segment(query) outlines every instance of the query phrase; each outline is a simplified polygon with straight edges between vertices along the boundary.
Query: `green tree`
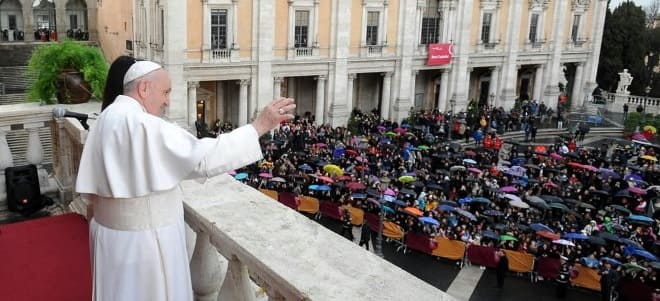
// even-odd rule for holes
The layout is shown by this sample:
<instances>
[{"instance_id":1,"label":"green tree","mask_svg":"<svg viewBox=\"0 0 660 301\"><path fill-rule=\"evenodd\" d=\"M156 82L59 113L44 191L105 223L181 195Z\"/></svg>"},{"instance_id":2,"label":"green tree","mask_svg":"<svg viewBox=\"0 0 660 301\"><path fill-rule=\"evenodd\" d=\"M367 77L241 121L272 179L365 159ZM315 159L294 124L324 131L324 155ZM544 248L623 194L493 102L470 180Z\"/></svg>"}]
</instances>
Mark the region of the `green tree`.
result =
<instances>
[{"instance_id":1,"label":"green tree","mask_svg":"<svg viewBox=\"0 0 660 301\"><path fill-rule=\"evenodd\" d=\"M606 14L597 80L601 88L611 92L616 90L619 78L618 73L627 68L634 78L629 89L633 95L645 95L645 88L649 83L649 72L645 63L645 57L648 52L648 36L646 24L646 14L644 10L633 2L625 2L612 11L608 10Z\"/></svg>"}]
</instances>

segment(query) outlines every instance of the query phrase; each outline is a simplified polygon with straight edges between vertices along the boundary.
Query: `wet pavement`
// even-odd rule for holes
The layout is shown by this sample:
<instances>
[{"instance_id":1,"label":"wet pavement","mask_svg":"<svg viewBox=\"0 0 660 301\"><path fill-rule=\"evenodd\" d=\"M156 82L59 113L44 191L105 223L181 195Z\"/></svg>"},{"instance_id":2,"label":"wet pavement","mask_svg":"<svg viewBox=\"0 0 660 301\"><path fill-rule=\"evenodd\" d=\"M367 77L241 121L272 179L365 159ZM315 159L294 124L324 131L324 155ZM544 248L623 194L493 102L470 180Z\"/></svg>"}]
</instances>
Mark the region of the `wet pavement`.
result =
<instances>
[{"instance_id":1,"label":"wet pavement","mask_svg":"<svg viewBox=\"0 0 660 301\"><path fill-rule=\"evenodd\" d=\"M504 289L498 289L495 270L486 269L476 285L468 301L541 301L560 300L555 297L555 287L553 282L541 281L532 284L528 275L520 276L509 274L505 281ZM396 251L396 245L383 241L383 249L384 258L404 270L443 291L447 291L461 270L452 260L438 259L429 255L413 251L404 254ZM592 301L601 300L598 292L577 288L569 288L567 296L564 300L577 301ZM339 234L341 230L341 224L337 221L324 217L318 222L327 228ZM373 242L375 245L375 235L373 235ZM473 266L468 268L479 268Z\"/></svg>"}]
</instances>

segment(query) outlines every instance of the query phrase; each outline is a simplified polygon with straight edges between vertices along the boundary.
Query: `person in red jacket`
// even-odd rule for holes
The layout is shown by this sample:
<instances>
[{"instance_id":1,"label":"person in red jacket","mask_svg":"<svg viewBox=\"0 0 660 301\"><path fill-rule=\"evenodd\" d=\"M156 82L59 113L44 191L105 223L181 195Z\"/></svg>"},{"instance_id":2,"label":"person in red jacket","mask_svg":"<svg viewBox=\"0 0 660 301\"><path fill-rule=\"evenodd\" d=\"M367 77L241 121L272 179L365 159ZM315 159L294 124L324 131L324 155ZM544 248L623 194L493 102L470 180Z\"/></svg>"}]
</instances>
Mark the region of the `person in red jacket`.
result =
<instances>
[{"instance_id":1,"label":"person in red jacket","mask_svg":"<svg viewBox=\"0 0 660 301\"><path fill-rule=\"evenodd\" d=\"M484 148L491 148L492 146L492 137L490 135L486 135L485 140L484 138L484 142L483 144Z\"/></svg>"},{"instance_id":2,"label":"person in red jacket","mask_svg":"<svg viewBox=\"0 0 660 301\"><path fill-rule=\"evenodd\" d=\"M498 137L500 136L496 137L493 144L493 148L497 151L499 151L501 149L503 142L503 141L502 137Z\"/></svg>"}]
</instances>

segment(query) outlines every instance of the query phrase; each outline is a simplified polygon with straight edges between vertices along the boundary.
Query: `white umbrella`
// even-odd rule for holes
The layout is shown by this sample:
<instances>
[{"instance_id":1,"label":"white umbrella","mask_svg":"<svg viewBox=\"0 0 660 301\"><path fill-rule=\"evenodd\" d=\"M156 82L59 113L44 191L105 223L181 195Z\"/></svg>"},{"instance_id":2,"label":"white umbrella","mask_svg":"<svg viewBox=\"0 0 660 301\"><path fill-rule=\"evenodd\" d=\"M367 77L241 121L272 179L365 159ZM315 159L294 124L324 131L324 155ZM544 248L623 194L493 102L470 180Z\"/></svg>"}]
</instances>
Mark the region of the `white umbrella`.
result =
<instances>
[{"instance_id":1,"label":"white umbrella","mask_svg":"<svg viewBox=\"0 0 660 301\"><path fill-rule=\"evenodd\" d=\"M515 195L511 194L505 194L504 193L503 198L511 199L510 200L518 202L522 202L521 198Z\"/></svg>"},{"instance_id":2,"label":"white umbrella","mask_svg":"<svg viewBox=\"0 0 660 301\"><path fill-rule=\"evenodd\" d=\"M522 202L524 201L518 200L513 200L509 202L509 204L510 206L519 208L526 209L530 207L529 204Z\"/></svg>"},{"instance_id":3,"label":"white umbrella","mask_svg":"<svg viewBox=\"0 0 660 301\"><path fill-rule=\"evenodd\" d=\"M554 240L553 243L561 245L574 247L576 245L572 242L564 239L557 239L559 240Z\"/></svg>"}]
</instances>

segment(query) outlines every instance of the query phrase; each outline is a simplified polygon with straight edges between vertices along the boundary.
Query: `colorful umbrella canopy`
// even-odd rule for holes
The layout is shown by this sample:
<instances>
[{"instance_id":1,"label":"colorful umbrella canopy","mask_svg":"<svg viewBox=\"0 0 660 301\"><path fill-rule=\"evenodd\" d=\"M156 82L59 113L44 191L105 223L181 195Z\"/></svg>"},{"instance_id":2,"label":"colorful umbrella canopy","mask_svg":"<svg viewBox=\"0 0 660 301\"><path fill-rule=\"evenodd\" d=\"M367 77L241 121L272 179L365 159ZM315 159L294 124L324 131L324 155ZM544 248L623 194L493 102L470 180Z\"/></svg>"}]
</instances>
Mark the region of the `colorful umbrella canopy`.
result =
<instances>
[{"instance_id":1,"label":"colorful umbrella canopy","mask_svg":"<svg viewBox=\"0 0 660 301\"><path fill-rule=\"evenodd\" d=\"M359 182L349 182L346 186L348 189L353 190L361 190L366 188L366 187L363 183Z\"/></svg>"},{"instance_id":2,"label":"colorful umbrella canopy","mask_svg":"<svg viewBox=\"0 0 660 301\"><path fill-rule=\"evenodd\" d=\"M649 223L653 223L654 221L653 219L646 216L640 215L633 215L635 214L628 216L628 219L632 221Z\"/></svg>"},{"instance_id":3,"label":"colorful umbrella canopy","mask_svg":"<svg viewBox=\"0 0 660 301\"><path fill-rule=\"evenodd\" d=\"M530 207L529 204L522 202L524 201L518 200L513 200L509 202L509 204L510 206L519 208L526 209Z\"/></svg>"},{"instance_id":4,"label":"colorful umbrella canopy","mask_svg":"<svg viewBox=\"0 0 660 301\"><path fill-rule=\"evenodd\" d=\"M469 164L476 164L477 162L475 160L471 159L463 159L463 162Z\"/></svg>"},{"instance_id":5,"label":"colorful umbrella canopy","mask_svg":"<svg viewBox=\"0 0 660 301\"><path fill-rule=\"evenodd\" d=\"M399 176L398 181L399 181L403 183L407 183L415 181L415 177L409 175L405 175L400 177Z\"/></svg>"},{"instance_id":6,"label":"colorful umbrella canopy","mask_svg":"<svg viewBox=\"0 0 660 301\"><path fill-rule=\"evenodd\" d=\"M403 211L415 216L419 216L418 217L423 215L423 213L420 209L413 207L405 207Z\"/></svg>"},{"instance_id":7,"label":"colorful umbrella canopy","mask_svg":"<svg viewBox=\"0 0 660 301\"><path fill-rule=\"evenodd\" d=\"M246 173L239 173L234 176L234 178L237 180L242 180L247 178L248 176L248 174Z\"/></svg>"},{"instance_id":8,"label":"colorful umbrella canopy","mask_svg":"<svg viewBox=\"0 0 660 301\"><path fill-rule=\"evenodd\" d=\"M472 167L468 168L467 170L470 172L480 174L483 172L480 169Z\"/></svg>"},{"instance_id":9,"label":"colorful umbrella canopy","mask_svg":"<svg viewBox=\"0 0 660 301\"><path fill-rule=\"evenodd\" d=\"M621 265L621 262L613 258L609 257L601 257L600 260L606 262L608 262L613 265Z\"/></svg>"},{"instance_id":10,"label":"colorful umbrella canopy","mask_svg":"<svg viewBox=\"0 0 660 301\"><path fill-rule=\"evenodd\" d=\"M645 250L638 249L631 247L626 247L624 250L624 254L638 256L647 259L651 261L658 261L658 259L656 256Z\"/></svg>"},{"instance_id":11,"label":"colorful umbrella canopy","mask_svg":"<svg viewBox=\"0 0 660 301\"><path fill-rule=\"evenodd\" d=\"M632 186L628 188L628 191L635 194L644 195L647 193L646 190L645 190L641 188Z\"/></svg>"},{"instance_id":12,"label":"colorful umbrella canopy","mask_svg":"<svg viewBox=\"0 0 660 301\"><path fill-rule=\"evenodd\" d=\"M554 233L554 230L553 230L549 227L546 225L539 223L534 223L530 225L531 229L535 231L547 231L553 233Z\"/></svg>"},{"instance_id":13,"label":"colorful umbrella canopy","mask_svg":"<svg viewBox=\"0 0 660 301\"><path fill-rule=\"evenodd\" d=\"M499 236L500 240L501 241L518 241L518 239L510 235L501 235Z\"/></svg>"},{"instance_id":14,"label":"colorful umbrella canopy","mask_svg":"<svg viewBox=\"0 0 660 301\"><path fill-rule=\"evenodd\" d=\"M561 236L565 239L578 240L584 240L588 239L588 236L581 233L567 233Z\"/></svg>"},{"instance_id":15,"label":"colorful umbrella canopy","mask_svg":"<svg viewBox=\"0 0 660 301\"><path fill-rule=\"evenodd\" d=\"M521 198L515 195L511 194L505 194L501 197L508 199L512 201L521 202L522 202Z\"/></svg>"},{"instance_id":16,"label":"colorful umbrella canopy","mask_svg":"<svg viewBox=\"0 0 660 301\"><path fill-rule=\"evenodd\" d=\"M443 205L439 205L436 209L437 210L448 212L452 212L455 211L455 207L449 205L441 204Z\"/></svg>"},{"instance_id":17,"label":"colorful umbrella canopy","mask_svg":"<svg viewBox=\"0 0 660 301\"><path fill-rule=\"evenodd\" d=\"M305 163L305 164L300 165L299 164L298 169L306 171L311 171L314 169L311 166Z\"/></svg>"},{"instance_id":18,"label":"colorful umbrella canopy","mask_svg":"<svg viewBox=\"0 0 660 301\"><path fill-rule=\"evenodd\" d=\"M438 226L439 224L438 220L435 219L431 217L420 217L419 220L420 222L424 223Z\"/></svg>"},{"instance_id":19,"label":"colorful umbrella canopy","mask_svg":"<svg viewBox=\"0 0 660 301\"><path fill-rule=\"evenodd\" d=\"M649 131L653 134L656 134L657 133L657 129L653 126L649 125L647 125L643 127L644 132L645 131Z\"/></svg>"},{"instance_id":20,"label":"colorful umbrella canopy","mask_svg":"<svg viewBox=\"0 0 660 301\"><path fill-rule=\"evenodd\" d=\"M485 215L494 216L501 216L504 214L501 211L492 209L488 209L490 210L486 210L483 212Z\"/></svg>"},{"instance_id":21,"label":"colorful umbrella canopy","mask_svg":"<svg viewBox=\"0 0 660 301\"><path fill-rule=\"evenodd\" d=\"M491 202L489 199L482 197L476 197L471 200L471 202L479 203L483 203L487 204Z\"/></svg>"},{"instance_id":22,"label":"colorful umbrella canopy","mask_svg":"<svg viewBox=\"0 0 660 301\"><path fill-rule=\"evenodd\" d=\"M283 178L279 177L274 177L268 180L272 182L284 183L287 181Z\"/></svg>"},{"instance_id":23,"label":"colorful umbrella canopy","mask_svg":"<svg viewBox=\"0 0 660 301\"><path fill-rule=\"evenodd\" d=\"M510 193L517 192L517 191L516 187L512 186L504 186L506 187L501 187L498 191L502 193Z\"/></svg>"},{"instance_id":24,"label":"colorful umbrella canopy","mask_svg":"<svg viewBox=\"0 0 660 301\"><path fill-rule=\"evenodd\" d=\"M554 241L560 239L560 235L547 231L542 230L540 231L536 231L536 234L540 236ZM533 227L532 228L533 230Z\"/></svg>"},{"instance_id":25,"label":"colorful umbrella canopy","mask_svg":"<svg viewBox=\"0 0 660 301\"><path fill-rule=\"evenodd\" d=\"M489 230L485 230L482 232L482 236L485 238L488 238L496 240L500 240L500 236L496 233L493 231Z\"/></svg>"},{"instance_id":26,"label":"colorful umbrella canopy","mask_svg":"<svg viewBox=\"0 0 660 301\"><path fill-rule=\"evenodd\" d=\"M323 169L324 171L330 174L337 176L341 176L343 175L343 171L339 166L332 164L328 164L323 167Z\"/></svg>"},{"instance_id":27,"label":"colorful umbrella canopy","mask_svg":"<svg viewBox=\"0 0 660 301\"><path fill-rule=\"evenodd\" d=\"M477 220L475 215L468 211L460 208L455 208L455 211L459 214L473 221L475 221Z\"/></svg>"},{"instance_id":28,"label":"colorful umbrella canopy","mask_svg":"<svg viewBox=\"0 0 660 301\"><path fill-rule=\"evenodd\" d=\"M318 176L317 179L323 181L327 183L334 183L334 180L332 178L325 176Z\"/></svg>"},{"instance_id":29,"label":"colorful umbrella canopy","mask_svg":"<svg viewBox=\"0 0 660 301\"><path fill-rule=\"evenodd\" d=\"M656 157L648 155L643 155L645 156L641 156L640 158L645 160L649 160L655 162L659 161L658 160Z\"/></svg>"},{"instance_id":30,"label":"colorful umbrella canopy","mask_svg":"<svg viewBox=\"0 0 660 301\"><path fill-rule=\"evenodd\" d=\"M262 172L264 173L260 173L259 176L263 178L271 178L274 176L270 173Z\"/></svg>"}]
</instances>

